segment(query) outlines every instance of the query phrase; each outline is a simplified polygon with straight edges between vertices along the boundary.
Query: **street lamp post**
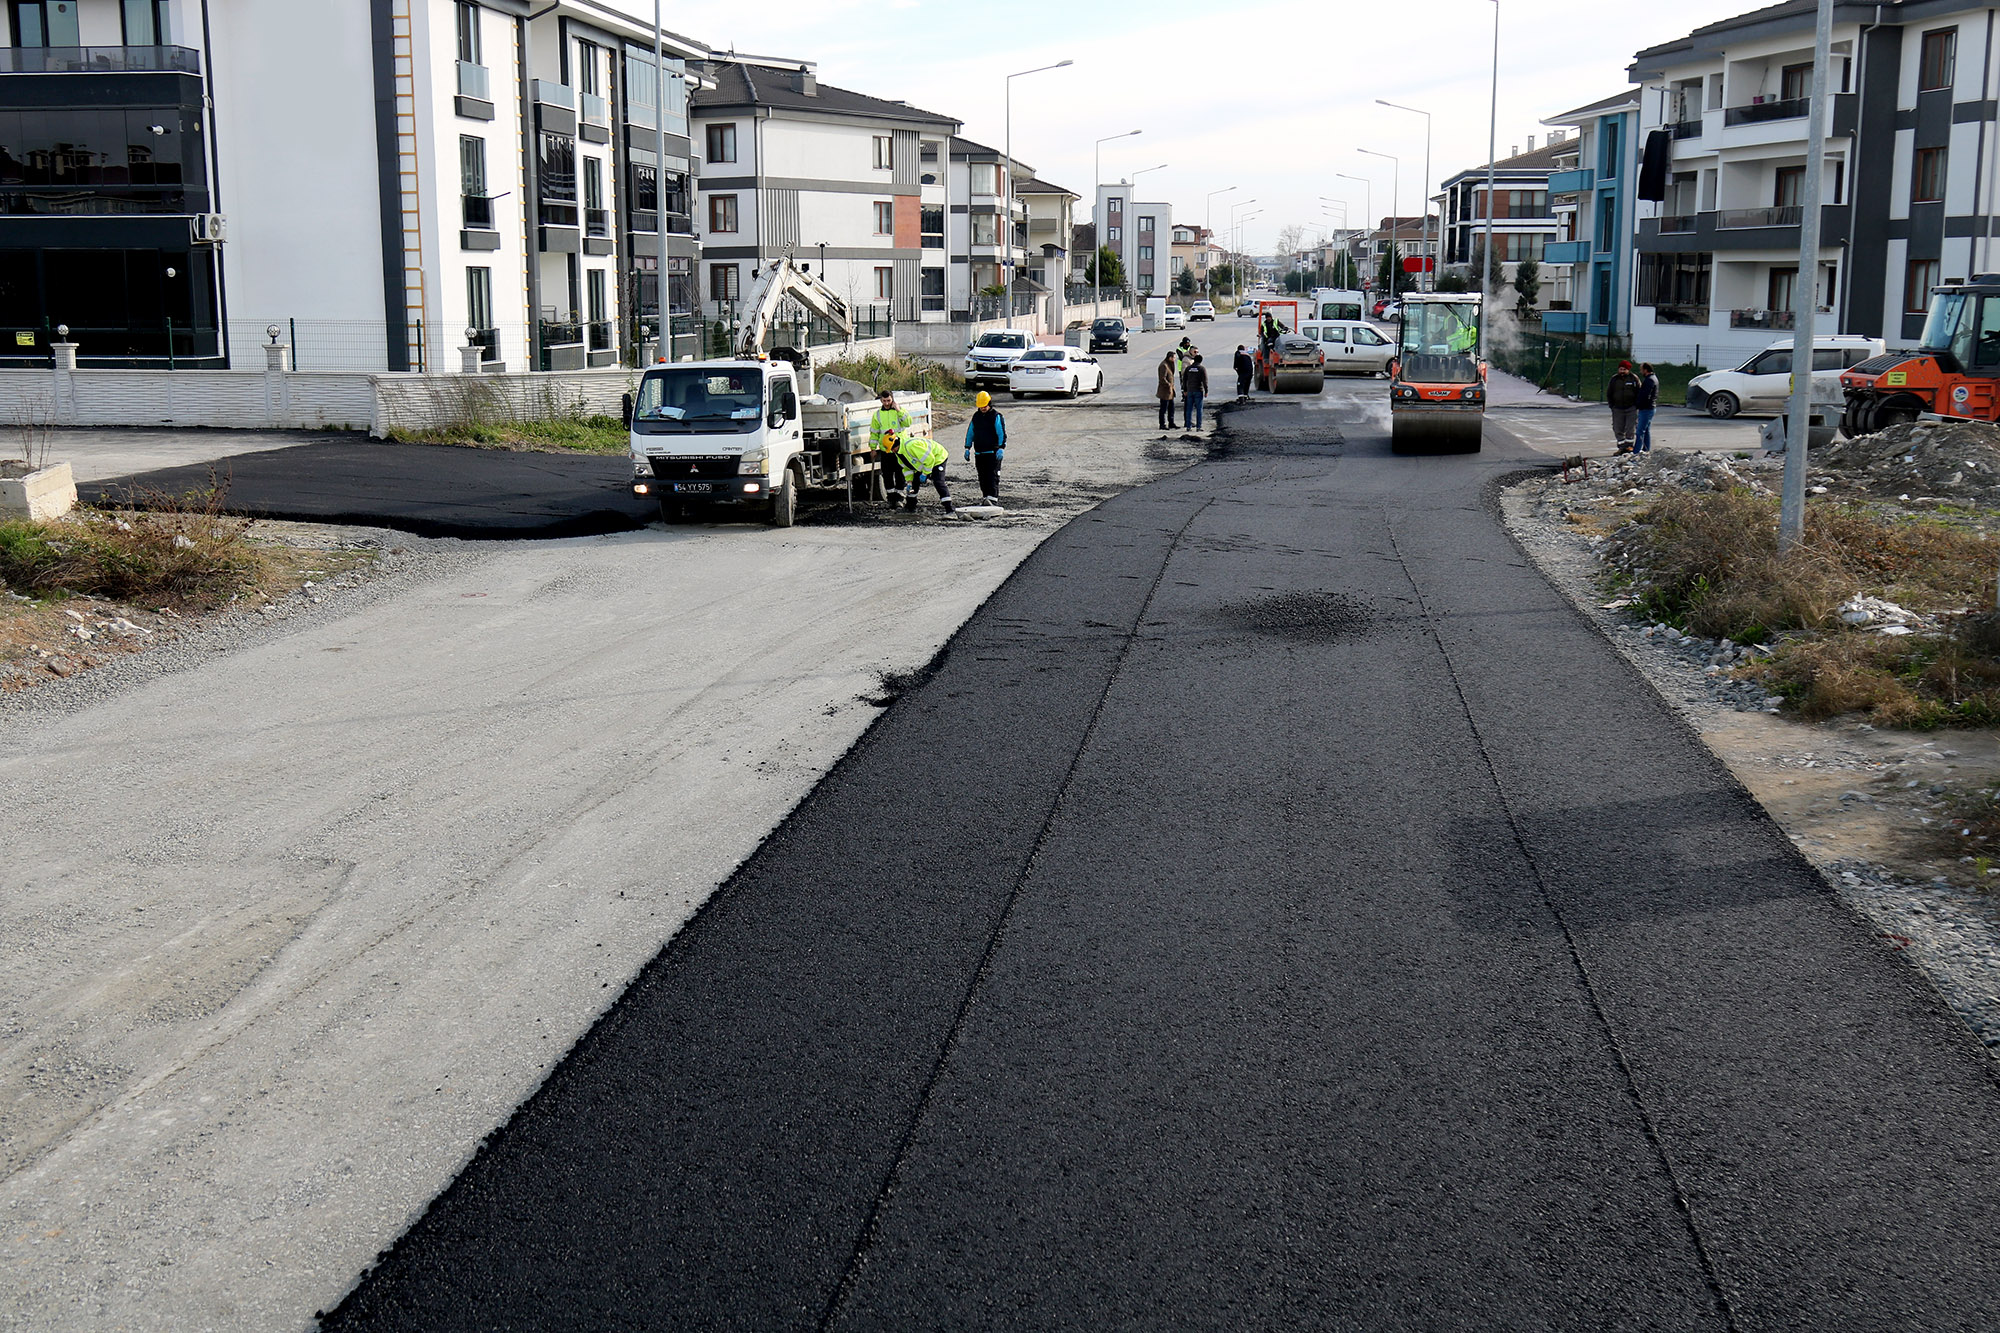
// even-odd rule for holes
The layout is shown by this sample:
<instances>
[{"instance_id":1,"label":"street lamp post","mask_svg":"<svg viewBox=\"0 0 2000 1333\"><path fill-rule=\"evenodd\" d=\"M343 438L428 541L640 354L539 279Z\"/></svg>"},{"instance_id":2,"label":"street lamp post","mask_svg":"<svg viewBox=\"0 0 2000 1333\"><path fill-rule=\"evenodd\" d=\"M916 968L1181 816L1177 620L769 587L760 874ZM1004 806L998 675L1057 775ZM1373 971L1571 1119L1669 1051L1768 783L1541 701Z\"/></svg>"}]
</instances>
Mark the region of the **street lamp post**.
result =
<instances>
[{"instance_id":1,"label":"street lamp post","mask_svg":"<svg viewBox=\"0 0 2000 1333\"><path fill-rule=\"evenodd\" d=\"M1334 172L1336 178L1351 180L1364 185L1364 221L1379 222L1372 210L1372 183L1370 179L1344 173ZM1368 234L1372 236L1374 228L1368 228Z\"/></svg>"},{"instance_id":2,"label":"street lamp post","mask_svg":"<svg viewBox=\"0 0 2000 1333\"><path fill-rule=\"evenodd\" d=\"M1110 135L1096 140L1094 146L1093 194L1092 199L1093 232L1095 241L1100 250L1108 243L1105 233L1104 220L1101 216L1101 145L1105 142L1141 134L1142 130L1136 129L1131 131ZM1095 286L1101 287L1103 274L1097 272L1098 282ZM1097 271L1096 256L1093 256L1093 271Z\"/></svg>"},{"instance_id":3,"label":"street lamp post","mask_svg":"<svg viewBox=\"0 0 2000 1333\"><path fill-rule=\"evenodd\" d=\"M1212 234L1210 223L1212 215L1212 201L1218 195L1236 190L1239 186L1234 185L1210 192L1205 196L1203 236L1200 244L1205 247L1208 243L1207 236ZM1205 269L1202 279L1204 296L1209 294L1209 279Z\"/></svg>"},{"instance_id":4,"label":"street lamp post","mask_svg":"<svg viewBox=\"0 0 2000 1333\"><path fill-rule=\"evenodd\" d=\"M1015 174L1014 161L1011 154L1011 83L1014 78L1069 66L1074 62L1067 59L1056 63L1006 75L1004 82L1004 108L1005 130L1004 150L1006 174L1006 187L1003 199L1004 209L1003 221L1005 241L1004 250L1006 317L1010 325L1014 317L1013 293L1014 265L1014 220L1013 213Z\"/></svg>"},{"instance_id":5,"label":"street lamp post","mask_svg":"<svg viewBox=\"0 0 2000 1333\"><path fill-rule=\"evenodd\" d=\"M1495 163L1497 140L1497 85L1499 65L1500 25L1500 0L1492 0L1495 6L1492 73L1489 115L1489 160L1487 172L1484 218L1484 246L1479 287L1483 295L1480 322L1479 355L1484 358L1491 313L1489 308L1495 294L1487 290L1493 259L1495 196Z\"/></svg>"},{"instance_id":6,"label":"street lamp post","mask_svg":"<svg viewBox=\"0 0 2000 1333\"><path fill-rule=\"evenodd\" d=\"M1400 265L1401 257L1398 250L1400 227L1399 157L1363 148L1357 148L1358 153L1385 158L1392 162L1392 203L1391 254L1396 263ZM1398 295L1394 264L1389 271L1389 290L1386 294L1391 300Z\"/></svg>"},{"instance_id":7,"label":"street lamp post","mask_svg":"<svg viewBox=\"0 0 2000 1333\"><path fill-rule=\"evenodd\" d=\"M1230 222L1231 246L1236 266L1239 270L1242 266L1240 248L1238 244L1240 237L1238 230L1238 210L1256 203L1256 198L1236 202L1230 206ZM1239 271L1235 276L1234 291L1239 297L1243 287L1243 276Z\"/></svg>"},{"instance_id":8,"label":"street lamp post","mask_svg":"<svg viewBox=\"0 0 2000 1333\"><path fill-rule=\"evenodd\" d=\"M1383 99L1376 99L1378 104L1424 116L1426 123L1426 144L1423 191L1422 196L1424 212L1424 242L1426 249L1430 249L1430 199L1429 195L1431 148L1431 113L1420 109L1390 102ZM1434 291L1436 259L1434 255L1427 258L1429 266L1423 286L1425 291Z\"/></svg>"}]
</instances>

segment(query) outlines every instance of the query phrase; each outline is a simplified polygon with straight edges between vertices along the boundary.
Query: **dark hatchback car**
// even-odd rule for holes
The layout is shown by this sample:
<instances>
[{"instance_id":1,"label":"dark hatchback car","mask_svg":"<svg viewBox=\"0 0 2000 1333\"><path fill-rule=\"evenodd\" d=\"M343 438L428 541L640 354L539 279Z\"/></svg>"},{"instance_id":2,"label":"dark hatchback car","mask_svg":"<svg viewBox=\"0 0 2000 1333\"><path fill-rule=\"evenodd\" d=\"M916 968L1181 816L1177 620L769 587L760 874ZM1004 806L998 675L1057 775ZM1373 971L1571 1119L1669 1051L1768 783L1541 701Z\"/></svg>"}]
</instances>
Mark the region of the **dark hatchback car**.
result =
<instances>
[{"instance_id":1,"label":"dark hatchback car","mask_svg":"<svg viewBox=\"0 0 2000 1333\"><path fill-rule=\"evenodd\" d=\"M1122 319L1112 318L1102 318L1094 321L1091 328L1089 350L1093 352L1104 350L1116 350L1122 352L1129 352L1127 340L1128 327Z\"/></svg>"}]
</instances>

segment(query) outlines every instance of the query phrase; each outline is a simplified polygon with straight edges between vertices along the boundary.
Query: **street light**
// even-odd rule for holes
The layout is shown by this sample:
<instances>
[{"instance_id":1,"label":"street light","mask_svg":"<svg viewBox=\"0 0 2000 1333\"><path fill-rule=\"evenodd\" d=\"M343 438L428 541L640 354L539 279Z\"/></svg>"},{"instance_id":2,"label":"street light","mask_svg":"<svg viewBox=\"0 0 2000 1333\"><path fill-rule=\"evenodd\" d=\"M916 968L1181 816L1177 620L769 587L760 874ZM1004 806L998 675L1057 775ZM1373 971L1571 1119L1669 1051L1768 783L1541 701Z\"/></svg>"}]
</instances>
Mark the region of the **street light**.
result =
<instances>
[{"instance_id":1,"label":"street light","mask_svg":"<svg viewBox=\"0 0 2000 1333\"><path fill-rule=\"evenodd\" d=\"M1484 228L1485 238L1479 287L1483 295L1481 317L1479 321L1479 354L1485 358L1486 335L1491 313L1485 308L1491 304L1493 293L1487 290L1488 276L1491 271L1494 239L1493 224L1495 205L1495 164L1497 137L1497 87L1499 64L1500 20L1500 0L1491 0L1495 7L1492 74L1489 115L1489 159L1487 173Z\"/></svg>"},{"instance_id":2,"label":"street light","mask_svg":"<svg viewBox=\"0 0 2000 1333\"><path fill-rule=\"evenodd\" d=\"M1266 210L1257 208L1235 220L1236 232L1235 242L1239 258L1239 267L1248 267L1243 261L1247 259L1247 255L1243 251L1243 234L1247 224L1250 220L1263 215Z\"/></svg>"},{"instance_id":3,"label":"street light","mask_svg":"<svg viewBox=\"0 0 2000 1333\"><path fill-rule=\"evenodd\" d=\"M1345 179L1364 184L1364 221L1378 221L1372 210L1372 183L1370 179L1344 173L1334 172L1336 178ZM1367 228L1367 233L1372 235L1374 228Z\"/></svg>"},{"instance_id":4,"label":"street light","mask_svg":"<svg viewBox=\"0 0 2000 1333\"><path fill-rule=\"evenodd\" d=\"M1426 146L1423 191L1424 225L1424 242L1428 250L1430 239L1430 201L1429 197L1432 113L1377 98L1378 104L1424 116L1426 123ZM1423 290L1434 291L1435 256L1429 258L1429 268Z\"/></svg>"},{"instance_id":5,"label":"street light","mask_svg":"<svg viewBox=\"0 0 2000 1333\"><path fill-rule=\"evenodd\" d=\"M1230 206L1230 222L1231 244L1237 268L1241 268L1241 255L1236 246L1238 238L1237 228L1238 210L1256 203L1256 198L1236 202ZM1239 295L1243 287L1242 276L1240 272L1236 274L1235 290Z\"/></svg>"},{"instance_id":6,"label":"street light","mask_svg":"<svg viewBox=\"0 0 2000 1333\"><path fill-rule=\"evenodd\" d=\"M1004 149L1007 176L1003 220L1005 242L1003 260L1005 275L1006 318L1011 323L1014 317L1013 291L1014 265L1013 261L1014 239L1014 225L1013 210L1015 177L1014 162L1011 155L1011 83L1014 78L1069 66L1074 62L1067 59L1056 63L1013 73L1005 76L1005 134Z\"/></svg>"},{"instance_id":7,"label":"street light","mask_svg":"<svg viewBox=\"0 0 2000 1333\"><path fill-rule=\"evenodd\" d=\"M1236 190L1239 186L1233 185L1208 193L1205 197L1203 234L1199 242L1204 249L1200 252L1206 254L1205 247L1209 245L1209 238L1213 233L1210 225L1212 214L1212 200L1219 195ZM1210 293L1209 275L1205 266L1202 278L1202 290L1205 296Z\"/></svg>"},{"instance_id":8,"label":"street light","mask_svg":"<svg viewBox=\"0 0 2000 1333\"><path fill-rule=\"evenodd\" d=\"M1105 142L1141 134L1142 130L1136 129L1131 131L1110 135L1096 140L1094 145L1093 196L1093 230L1095 240L1100 249L1108 244L1105 232L1104 220L1101 216L1101 145ZM1100 271L1098 275L1100 287L1103 275ZM1118 254L1122 266L1122 252L1113 252ZM1097 267L1093 261L1093 272Z\"/></svg>"},{"instance_id":9,"label":"street light","mask_svg":"<svg viewBox=\"0 0 2000 1333\"><path fill-rule=\"evenodd\" d=\"M1392 162L1392 202L1391 254L1396 264L1400 264L1401 257L1398 251L1400 228L1399 158L1393 155L1357 147L1357 152L1367 155L1385 158ZM1395 276L1395 264L1390 267L1387 296L1394 298L1397 294L1397 280Z\"/></svg>"}]
</instances>

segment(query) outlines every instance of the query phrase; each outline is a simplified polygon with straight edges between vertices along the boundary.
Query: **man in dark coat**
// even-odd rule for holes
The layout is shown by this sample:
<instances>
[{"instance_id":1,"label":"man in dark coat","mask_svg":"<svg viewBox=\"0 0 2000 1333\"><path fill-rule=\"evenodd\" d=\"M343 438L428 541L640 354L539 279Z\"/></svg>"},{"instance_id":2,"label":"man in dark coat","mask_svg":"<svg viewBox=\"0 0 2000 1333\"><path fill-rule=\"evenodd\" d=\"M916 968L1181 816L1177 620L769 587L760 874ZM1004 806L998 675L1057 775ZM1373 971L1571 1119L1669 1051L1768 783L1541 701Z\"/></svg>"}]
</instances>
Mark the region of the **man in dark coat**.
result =
<instances>
[{"instance_id":1,"label":"man in dark coat","mask_svg":"<svg viewBox=\"0 0 2000 1333\"><path fill-rule=\"evenodd\" d=\"M1637 433L1638 407L1643 382L1634 372L1630 360L1623 360L1608 383L1605 392L1605 400L1610 410L1617 454L1625 454L1632 452Z\"/></svg>"},{"instance_id":2,"label":"man in dark coat","mask_svg":"<svg viewBox=\"0 0 2000 1333\"><path fill-rule=\"evenodd\" d=\"M1240 345L1236 350L1233 364L1237 380L1238 402L1247 401L1254 372L1254 359L1244 345Z\"/></svg>"}]
</instances>

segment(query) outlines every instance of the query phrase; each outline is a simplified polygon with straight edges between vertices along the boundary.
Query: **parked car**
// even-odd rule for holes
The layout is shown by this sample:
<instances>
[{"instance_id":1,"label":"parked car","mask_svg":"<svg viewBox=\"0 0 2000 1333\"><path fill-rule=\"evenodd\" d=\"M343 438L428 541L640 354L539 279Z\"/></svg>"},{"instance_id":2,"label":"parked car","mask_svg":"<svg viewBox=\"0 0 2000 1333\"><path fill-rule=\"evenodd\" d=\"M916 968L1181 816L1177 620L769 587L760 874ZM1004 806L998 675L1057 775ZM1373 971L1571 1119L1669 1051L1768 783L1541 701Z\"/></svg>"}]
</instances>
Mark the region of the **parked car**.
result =
<instances>
[{"instance_id":1,"label":"parked car","mask_svg":"<svg viewBox=\"0 0 2000 1333\"><path fill-rule=\"evenodd\" d=\"M1065 346L1032 347L1013 362L1009 374L1009 386L1016 399L1031 393L1062 394L1074 398L1082 391L1101 393L1104 381L1103 369L1094 356L1082 349Z\"/></svg>"},{"instance_id":2,"label":"parked car","mask_svg":"<svg viewBox=\"0 0 2000 1333\"><path fill-rule=\"evenodd\" d=\"M1772 342L1737 368L1704 373L1690 380L1686 400L1688 407L1706 411L1712 418L1727 419L1741 412L1766 413L1783 412L1790 390L1794 341L1788 338ZM1884 340L1852 335L1830 335L1813 339L1813 377L1818 386L1837 386L1841 371L1887 351Z\"/></svg>"},{"instance_id":3,"label":"parked car","mask_svg":"<svg viewBox=\"0 0 2000 1333\"><path fill-rule=\"evenodd\" d=\"M1215 307L1211 301L1204 299L1194 301L1191 305L1188 317L1190 321L1199 320L1206 320L1213 321L1216 316Z\"/></svg>"},{"instance_id":4,"label":"parked car","mask_svg":"<svg viewBox=\"0 0 2000 1333\"><path fill-rule=\"evenodd\" d=\"M1301 332L1321 344L1325 356L1324 368L1327 373L1374 375L1384 373L1396 350L1395 343L1369 324L1358 320L1308 321L1302 325Z\"/></svg>"},{"instance_id":5,"label":"parked car","mask_svg":"<svg viewBox=\"0 0 2000 1333\"><path fill-rule=\"evenodd\" d=\"M1011 365L1022 353L1034 345L1034 336L1026 330L1003 329L984 332L968 347L964 367L964 373L968 386L1007 385Z\"/></svg>"},{"instance_id":6,"label":"parked car","mask_svg":"<svg viewBox=\"0 0 2000 1333\"><path fill-rule=\"evenodd\" d=\"M1186 317L1184 309L1177 305L1169 304L1164 307L1163 316L1163 327L1169 330L1186 328Z\"/></svg>"},{"instance_id":7,"label":"parked car","mask_svg":"<svg viewBox=\"0 0 2000 1333\"><path fill-rule=\"evenodd\" d=\"M1093 320L1089 340L1089 351L1094 352L1103 350L1123 352L1129 352L1128 336L1129 330L1124 320L1112 316Z\"/></svg>"}]
</instances>

